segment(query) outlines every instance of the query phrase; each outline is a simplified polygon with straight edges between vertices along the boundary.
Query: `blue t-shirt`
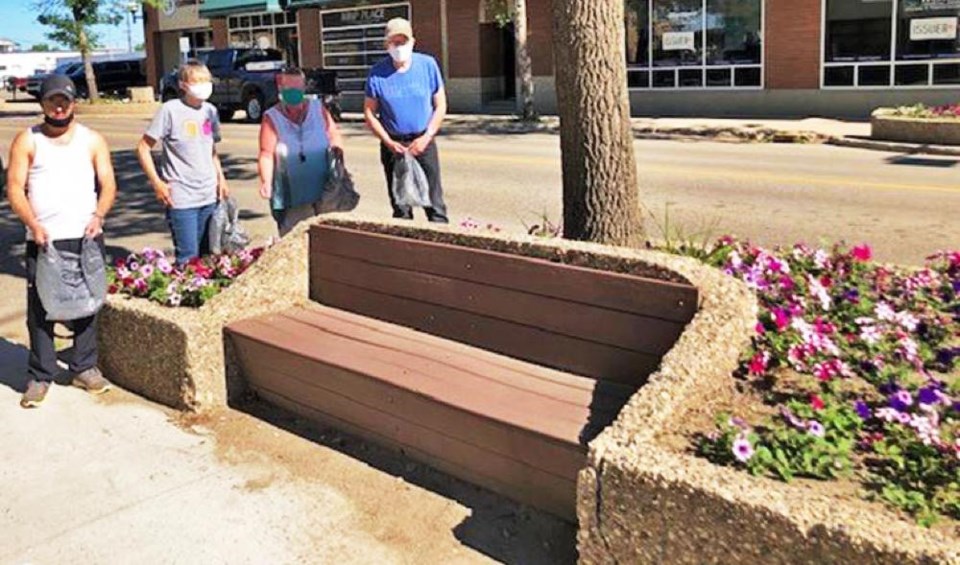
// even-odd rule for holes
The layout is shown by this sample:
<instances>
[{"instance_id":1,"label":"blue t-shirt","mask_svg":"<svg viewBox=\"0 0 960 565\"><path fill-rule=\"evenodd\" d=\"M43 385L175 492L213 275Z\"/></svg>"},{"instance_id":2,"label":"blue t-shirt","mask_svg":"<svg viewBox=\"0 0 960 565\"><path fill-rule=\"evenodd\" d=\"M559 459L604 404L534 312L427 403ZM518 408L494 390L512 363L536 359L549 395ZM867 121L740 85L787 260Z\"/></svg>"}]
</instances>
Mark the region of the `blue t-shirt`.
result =
<instances>
[{"instance_id":1,"label":"blue t-shirt","mask_svg":"<svg viewBox=\"0 0 960 565\"><path fill-rule=\"evenodd\" d=\"M426 130L434 112L433 97L443 86L443 81L438 65L432 56L414 52L410 67L405 73L398 72L391 58L385 58L371 68L366 85L366 96L378 100L380 120L388 133L395 135L404 135L417 134Z\"/></svg>"}]
</instances>

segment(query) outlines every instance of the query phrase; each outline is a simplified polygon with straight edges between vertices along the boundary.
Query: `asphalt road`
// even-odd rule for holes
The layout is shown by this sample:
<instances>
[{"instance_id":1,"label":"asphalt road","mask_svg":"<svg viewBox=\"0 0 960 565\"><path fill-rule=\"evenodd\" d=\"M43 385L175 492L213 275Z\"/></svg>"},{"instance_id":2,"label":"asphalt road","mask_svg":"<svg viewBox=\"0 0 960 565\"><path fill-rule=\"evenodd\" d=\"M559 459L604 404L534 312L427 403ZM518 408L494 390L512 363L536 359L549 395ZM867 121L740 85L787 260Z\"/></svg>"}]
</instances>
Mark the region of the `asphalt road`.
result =
<instances>
[{"instance_id":1,"label":"asphalt road","mask_svg":"<svg viewBox=\"0 0 960 565\"><path fill-rule=\"evenodd\" d=\"M635 144L648 232L709 238L731 233L765 244L816 243L838 240L872 243L879 259L910 264L920 264L925 256L939 248L960 247L960 172L957 158L907 155L816 145L766 145L638 140ZM454 223L468 217L518 231L546 216L555 222L562 216L559 137L548 134L493 135L460 126L440 139L444 187ZM118 251L150 245L169 248L170 242L163 216L138 166L133 149L148 120L142 117L86 118L85 123L103 133L112 147L122 195L107 227L111 243ZM250 231L260 240L275 233L266 203L258 198L256 174L257 125L233 123L224 125L221 149L235 196L239 199ZM388 216L389 210L376 142L360 124L345 124L347 161L362 195L361 212ZM4 151L15 133L33 121L28 117L0 118L0 146ZM0 236L7 248L17 228L7 205L0 208Z\"/></svg>"}]
</instances>

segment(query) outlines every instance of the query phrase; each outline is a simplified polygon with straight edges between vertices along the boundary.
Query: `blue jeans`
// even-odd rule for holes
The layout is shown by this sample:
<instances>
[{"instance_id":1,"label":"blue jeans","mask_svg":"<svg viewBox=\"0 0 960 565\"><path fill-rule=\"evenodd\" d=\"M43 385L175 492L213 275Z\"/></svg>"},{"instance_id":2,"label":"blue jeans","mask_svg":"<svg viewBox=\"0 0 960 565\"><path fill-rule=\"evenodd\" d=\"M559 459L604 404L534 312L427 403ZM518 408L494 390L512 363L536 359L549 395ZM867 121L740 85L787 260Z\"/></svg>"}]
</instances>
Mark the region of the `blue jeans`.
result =
<instances>
[{"instance_id":1,"label":"blue jeans","mask_svg":"<svg viewBox=\"0 0 960 565\"><path fill-rule=\"evenodd\" d=\"M167 220L172 234L175 250L176 262L181 265L193 258L209 254L209 240L208 235L210 220L218 204L213 203L208 205L192 208L179 209L169 208L167 212Z\"/></svg>"}]
</instances>

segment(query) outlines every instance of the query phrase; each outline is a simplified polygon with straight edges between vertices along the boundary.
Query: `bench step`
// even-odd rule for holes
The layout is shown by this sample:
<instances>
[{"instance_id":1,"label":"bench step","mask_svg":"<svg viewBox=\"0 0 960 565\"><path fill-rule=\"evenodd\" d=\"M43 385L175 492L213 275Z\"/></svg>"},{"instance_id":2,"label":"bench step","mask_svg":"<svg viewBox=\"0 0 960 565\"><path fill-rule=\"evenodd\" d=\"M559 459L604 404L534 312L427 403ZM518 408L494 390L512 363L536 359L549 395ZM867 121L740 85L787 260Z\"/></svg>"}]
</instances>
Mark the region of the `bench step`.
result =
<instances>
[{"instance_id":1,"label":"bench step","mask_svg":"<svg viewBox=\"0 0 960 565\"><path fill-rule=\"evenodd\" d=\"M405 450L407 454L454 475L569 519L575 519L576 474L585 466L585 444L611 422L636 388L626 385L590 379L539 366L399 326L320 305L311 305L232 324L226 330L237 352L241 368L251 387L266 399L309 418L318 419L381 444Z\"/></svg>"}]
</instances>

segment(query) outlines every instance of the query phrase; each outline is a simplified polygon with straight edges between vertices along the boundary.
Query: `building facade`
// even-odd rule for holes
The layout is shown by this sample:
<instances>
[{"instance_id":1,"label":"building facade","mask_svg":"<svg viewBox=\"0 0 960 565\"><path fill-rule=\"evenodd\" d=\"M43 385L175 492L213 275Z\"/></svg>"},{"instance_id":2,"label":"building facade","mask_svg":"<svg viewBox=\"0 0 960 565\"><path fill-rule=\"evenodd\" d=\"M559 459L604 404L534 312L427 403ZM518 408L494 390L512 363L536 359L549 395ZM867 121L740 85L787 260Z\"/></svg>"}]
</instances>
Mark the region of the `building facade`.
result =
<instances>
[{"instance_id":1,"label":"building facade","mask_svg":"<svg viewBox=\"0 0 960 565\"><path fill-rule=\"evenodd\" d=\"M915 103L942 104L956 101L960 79L959 0L625 0L624 56L633 113L640 115L789 116L810 115L864 117L876 106ZM181 37L189 38L191 53L210 47L255 46L279 48L290 63L306 67L321 66L338 69L347 107L359 107L366 72L374 62L385 55L381 39L386 21L395 16L407 17L414 25L419 50L435 55L445 75L452 110L468 112L512 108L517 96L512 29L499 25L488 0L284 0L231 0L168 0L164 9L149 10L145 21L148 52L154 68L169 70L180 58ZM529 50L533 61L538 106L544 114L556 111L554 64L552 45L551 0L528 0Z\"/></svg>"}]
</instances>

